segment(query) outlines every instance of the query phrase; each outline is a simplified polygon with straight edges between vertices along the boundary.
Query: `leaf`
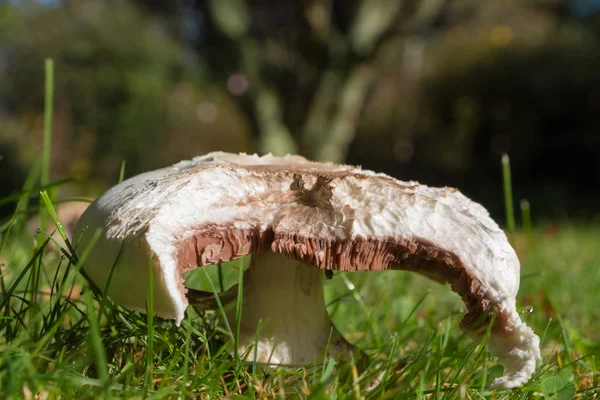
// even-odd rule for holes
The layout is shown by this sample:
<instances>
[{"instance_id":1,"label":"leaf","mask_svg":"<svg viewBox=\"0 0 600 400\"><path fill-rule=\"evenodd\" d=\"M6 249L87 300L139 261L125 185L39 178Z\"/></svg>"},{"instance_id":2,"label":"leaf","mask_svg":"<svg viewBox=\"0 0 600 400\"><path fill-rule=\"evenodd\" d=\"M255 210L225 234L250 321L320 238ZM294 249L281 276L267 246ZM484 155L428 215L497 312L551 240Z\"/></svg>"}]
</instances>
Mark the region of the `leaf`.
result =
<instances>
[{"instance_id":1,"label":"leaf","mask_svg":"<svg viewBox=\"0 0 600 400\"><path fill-rule=\"evenodd\" d=\"M335 365L335 359L331 356L327 361L325 366L324 366L322 375L320 381L321 385L322 384L328 381L332 375L333 369Z\"/></svg>"},{"instance_id":2,"label":"leaf","mask_svg":"<svg viewBox=\"0 0 600 400\"><path fill-rule=\"evenodd\" d=\"M548 399L565 400L570 400L575 396L576 392L576 388L574 384L569 380L561 376L553 376L545 379L542 383L542 390L544 397Z\"/></svg>"}]
</instances>

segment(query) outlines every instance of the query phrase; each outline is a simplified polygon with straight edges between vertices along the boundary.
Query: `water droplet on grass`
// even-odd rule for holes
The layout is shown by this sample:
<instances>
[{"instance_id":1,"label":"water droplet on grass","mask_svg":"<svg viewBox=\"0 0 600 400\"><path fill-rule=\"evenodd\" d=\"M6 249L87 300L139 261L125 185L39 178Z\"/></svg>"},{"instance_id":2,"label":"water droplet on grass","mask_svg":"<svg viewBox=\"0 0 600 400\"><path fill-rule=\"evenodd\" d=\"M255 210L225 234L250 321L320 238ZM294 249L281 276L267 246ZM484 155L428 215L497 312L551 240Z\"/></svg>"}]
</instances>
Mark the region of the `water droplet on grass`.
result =
<instances>
[{"instance_id":1,"label":"water droplet on grass","mask_svg":"<svg viewBox=\"0 0 600 400\"><path fill-rule=\"evenodd\" d=\"M524 312L531 313L533 312L533 306L529 305L522 311L521 310L521 314L526 313Z\"/></svg>"}]
</instances>

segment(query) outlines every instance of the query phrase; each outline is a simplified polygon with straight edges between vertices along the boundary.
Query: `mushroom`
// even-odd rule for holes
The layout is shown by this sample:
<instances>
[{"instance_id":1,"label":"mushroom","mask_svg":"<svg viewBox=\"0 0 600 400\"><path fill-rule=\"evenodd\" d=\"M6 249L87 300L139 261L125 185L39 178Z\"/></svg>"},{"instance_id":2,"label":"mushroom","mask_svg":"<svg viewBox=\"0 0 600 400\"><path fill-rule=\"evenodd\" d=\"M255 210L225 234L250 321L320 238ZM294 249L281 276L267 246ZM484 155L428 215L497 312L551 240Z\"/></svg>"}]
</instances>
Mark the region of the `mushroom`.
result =
<instances>
[{"instance_id":1,"label":"mushroom","mask_svg":"<svg viewBox=\"0 0 600 400\"><path fill-rule=\"evenodd\" d=\"M179 325L189 302L207 304L207 295L184 288L182 274L198 267L231 261L252 253L251 266L244 281L243 308L238 349L250 361L287 365L305 365L321 360L327 347L330 354L341 355L351 349L331 323L325 306L321 271L369 271L390 269L413 271L449 284L465 303L468 312L460 324L478 337L493 320L488 348L505 368L505 375L492 382L491 388L512 388L529 381L540 358L539 337L520 319L515 300L519 286L519 261L505 234L482 207L452 188L432 188L413 182L404 182L353 166L313 162L299 156L262 156L216 152L131 178L110 189L90 206L80 219L78 229L87 227L78 246L79 253L88 247L95 230L101 228L101 235L85 262L85 271L99 288L107 288L107 294L119 305L142 312L146 311L149 270L153 273L154 311L157 316L174 319ZM236 291L222 294L228 300L236 297ZM235 316L228 312L229 324L234 324ZM257 340L257 326L260 320L262 324Z\"/></svg>"}]
</instances>

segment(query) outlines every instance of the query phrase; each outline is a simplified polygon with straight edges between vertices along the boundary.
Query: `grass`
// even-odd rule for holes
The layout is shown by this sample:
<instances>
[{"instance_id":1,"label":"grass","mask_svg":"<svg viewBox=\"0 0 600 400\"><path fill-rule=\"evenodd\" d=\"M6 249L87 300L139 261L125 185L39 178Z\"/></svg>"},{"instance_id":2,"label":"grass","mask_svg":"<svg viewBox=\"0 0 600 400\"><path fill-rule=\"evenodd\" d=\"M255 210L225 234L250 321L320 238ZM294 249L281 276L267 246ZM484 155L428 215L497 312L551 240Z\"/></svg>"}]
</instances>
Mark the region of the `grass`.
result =
<instances>
[{"instance_id":1,"label":"grass","mask_svg":"<svg viewBox=\"0 0 600 400\"><path fill-rule=\"evenodd\" d=\"M337 274L327 284L327 299L332 320L348 340L364 349L375 361L362 370L353 363L326 359L323 365L294 370L270 370L265 373L255 365L240 365L226 350L225 337L229 334L218 326L218 313L190 310L180 328L170 322L122 309L109 303L102 312L99 301L76 270L79 266L73 258L43 249L50 243L43 232L33 238L16 225L8 242L2 263L0 317L0 398L31 398L37 393L53 398L216 398L228 396L280 398L311 393L318 398L537 398L556 385L559 389L577 391L582 398L591 398L600 392L595 356L600 350L599 274L594 273L600 255L596 245L597 227L566 225L533 231L534 243L528 246L524 235L517 235L523 267L519 303L525 320L543 337L542 350L544 359L532 381L522 388L506 392L489 392L485 385L501 373L501 369L485 350L484 343L471 341L457 328L463 312L462 303L449 289L416 275L400 272L351 273Z\"/></svg>"},{"instance_id":2,"label":"grass","mask_svg":"<svg viewBox=\"0 0 600 400\"><path fill-rule=\"evenodd\" d=\"M49 177L48 164L35 165L21 192L5 200L17 204L16 212L0 225L0 399L146 398L150 399L281 398L308 397L316 399L422 399L470 399L595 398L600 397L596 357L600 351L600 287L598 235L599 227L590 222L586 225L558 224L531 226L528 202L522 209L526 226L511 235L522 262L522 284L518 303L524 320L542 337L543 360L530 383L512 391L488 391L485 386L503 371L489 355L483 340L475 343L457 328L465 307L449 289L414 274L399 272L339 273L326 282L326 297L331 318L346 338L371 356L367 364L354 360L344 362L325 356L322 364L298 369L269 369L241 363L227 351L226 338L238 336L236 325L223 329L219 324L219 311L202 312L190 307L181 325L117 307L90 285L79 271L87 253L79 259L73 254L79 231L62 251L49 248L54 241L42 228L36 235L25 229L26 212L39 209L28 206L40 191L54 187L48 179L35 186L40 177ZM43 213L54 219L58 237L66 235L53 210L52 197L42 194ZM232 283L228 273L243 278L241 263L229 272L227 264L217 270L219 286ZM153 298L147 299L148 310L152 310ZM238 313L244 312L238 300ZM216 290L207 273L212 290ZM119 179L123 180L124 164Z\"/></svg>"}]
</instances>

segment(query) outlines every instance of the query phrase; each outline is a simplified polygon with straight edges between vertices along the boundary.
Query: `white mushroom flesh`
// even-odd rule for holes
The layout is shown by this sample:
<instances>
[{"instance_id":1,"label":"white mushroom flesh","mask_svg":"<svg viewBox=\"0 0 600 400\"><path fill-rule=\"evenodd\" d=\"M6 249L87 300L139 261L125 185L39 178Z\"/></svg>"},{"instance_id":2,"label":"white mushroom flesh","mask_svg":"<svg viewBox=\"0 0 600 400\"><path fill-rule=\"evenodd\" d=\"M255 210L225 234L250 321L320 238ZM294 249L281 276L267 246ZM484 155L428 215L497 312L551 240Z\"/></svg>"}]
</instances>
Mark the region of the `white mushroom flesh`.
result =
<instances>
[{"instance_id":1,"label":"white mushroom flesh","mask_svg":"<svg viewBox=\"0 0 600 400\"><path fill-rule=\"evenodd\" d=\"M239 355L248 361L255 361L260 363L296 366L322 363L327 356L350 356L351 349L332 324L325 305L323 286L323 271L290 258L276 255L269 251L253 256L253 267L249 270L248 279L243 282L244 289L239 342L237 343ZM230 307L227 313L227 318L232 329L236 330L236 307Z\"/></svg>"}]
</instances>

